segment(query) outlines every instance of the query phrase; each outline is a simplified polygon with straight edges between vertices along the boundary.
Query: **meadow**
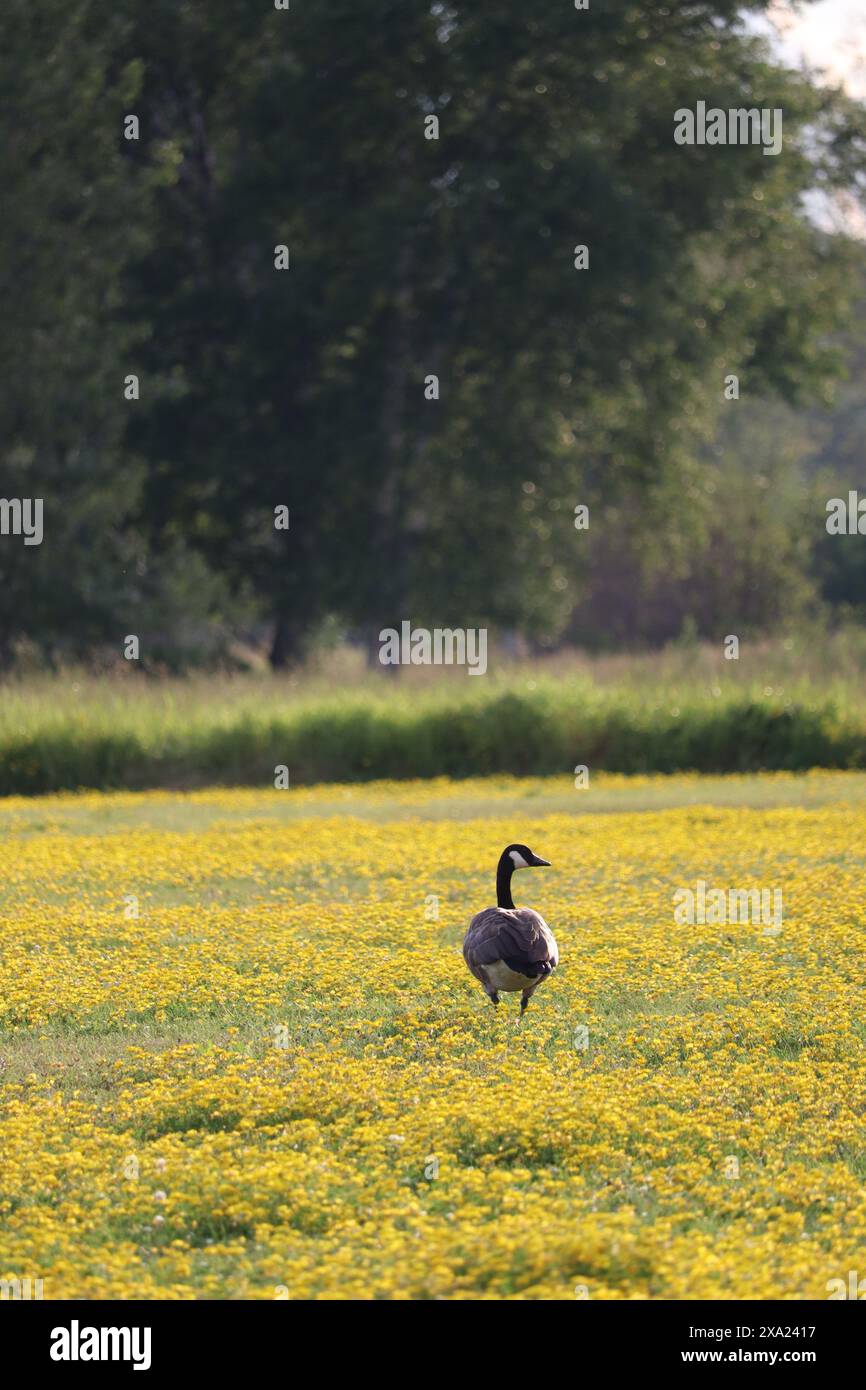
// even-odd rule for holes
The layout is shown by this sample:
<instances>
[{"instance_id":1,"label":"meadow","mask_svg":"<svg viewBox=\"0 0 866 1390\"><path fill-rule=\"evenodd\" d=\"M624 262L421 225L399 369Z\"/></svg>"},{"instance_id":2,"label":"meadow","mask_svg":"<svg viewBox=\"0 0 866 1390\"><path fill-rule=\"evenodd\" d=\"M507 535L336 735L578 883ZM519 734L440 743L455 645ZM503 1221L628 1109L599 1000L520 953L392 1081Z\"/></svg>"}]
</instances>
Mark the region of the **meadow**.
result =
<instances>
[{"instance_id":1,"label":"meadow","mask_svg":"<svg viewBox=\"0 0 866 1390\"><path fill-rule=\"evenodd\" d=\"M286 766L293 785L384 779L563 773L578 765L622 773L759 771L866 767L866 633L852 626L834 632L805 628L788 637L742 645L738 660L725 660L721 644L676 643L660 653L590 656L567 651L520 662L494 646L487 675L472 680L463 669L401 667L398 679L365 668L362 653L344 644L319 653L295 674L274 675L260 669L174 678L124 662L100 675L74 669L10 676L0 689L0 796L36 794L62 790L255 785L272 783L276 766Z\"/></svg>"},{"instance_id":2,"label":"meadow","mask_svg":"<svg viewBox=\"0 0 866 1390\"><path fill-rule=\"evenodd\" d=\"M571 777L448 781L11 798L0 805L0 1027L3 1041L0 1080L0 1278L42 1279L45 1298L536 1299L826 1298L828 1281L866 1270L866 1050L863 885L866 868L866 773L817 771L805 775L637 777L596 776L580 791ZM515 898L540 908L558 936L563 963L518 1024L516 996L494 1011L466 970L459 948L469 915L493 900L493 868L503 844L524 839L554 866L516 877ZM686 925L674 920L673 894L700 879L722 887L782 889L785 917L777 935L756 924Z\"/></svg>"}]
</instances>

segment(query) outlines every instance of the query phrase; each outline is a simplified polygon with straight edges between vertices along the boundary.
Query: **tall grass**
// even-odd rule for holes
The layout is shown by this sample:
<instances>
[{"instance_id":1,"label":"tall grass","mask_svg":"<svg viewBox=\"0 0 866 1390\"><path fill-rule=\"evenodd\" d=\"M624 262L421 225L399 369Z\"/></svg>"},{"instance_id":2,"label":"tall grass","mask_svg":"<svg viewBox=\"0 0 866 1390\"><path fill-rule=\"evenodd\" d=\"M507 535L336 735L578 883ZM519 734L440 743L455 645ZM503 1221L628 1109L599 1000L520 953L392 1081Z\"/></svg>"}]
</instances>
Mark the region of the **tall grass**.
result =
<instances>
[{"instance_id":1,"label":"tall grass","mask_svg":"<svg viewBox=\"0 0 866 1390\"><path fill-rule=\"evenodd\" d=\"M856 631L831 638L789 639L742 652L740 661L725 661L717 649L677 646L652 656L589 659L573 655L493 668L486 677L470 677L463 671L406 670L397 680L359 668L357 654L342 649L301 676L239 675L150 680L128 670L99 677L74 672L14 679L0 687L0 794L29 794L67 789L270 783L277 765L287 765L292 783L495 773L543 774L567 771L578 765L623 772L696 770L709 772L866 766L866 639Z\"/></svg>"}]
</instances>

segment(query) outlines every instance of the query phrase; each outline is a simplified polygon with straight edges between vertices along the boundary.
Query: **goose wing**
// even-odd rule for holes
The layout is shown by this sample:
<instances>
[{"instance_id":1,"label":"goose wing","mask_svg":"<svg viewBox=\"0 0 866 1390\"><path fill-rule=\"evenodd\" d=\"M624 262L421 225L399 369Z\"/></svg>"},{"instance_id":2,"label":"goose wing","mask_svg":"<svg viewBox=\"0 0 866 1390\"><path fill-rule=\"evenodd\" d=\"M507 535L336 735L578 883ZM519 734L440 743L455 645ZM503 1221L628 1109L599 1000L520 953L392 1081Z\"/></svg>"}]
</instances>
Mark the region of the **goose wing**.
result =
<instances>
[{"instance_id":1,"label":"goose wing","mask_svg":"<svg viewBox=\"0 0 866 1390\"><path fill-rule=\"evenodd\" d=\"M483 967L503 960L514 972L529 976L550 972L558 963L558 949L553 935L545 921L538 912L528 908L515 909L489 908L478 913L471 921L464 940L463 953L468 967L477 978L484 982Z\"/></svg>"}]
</instances>

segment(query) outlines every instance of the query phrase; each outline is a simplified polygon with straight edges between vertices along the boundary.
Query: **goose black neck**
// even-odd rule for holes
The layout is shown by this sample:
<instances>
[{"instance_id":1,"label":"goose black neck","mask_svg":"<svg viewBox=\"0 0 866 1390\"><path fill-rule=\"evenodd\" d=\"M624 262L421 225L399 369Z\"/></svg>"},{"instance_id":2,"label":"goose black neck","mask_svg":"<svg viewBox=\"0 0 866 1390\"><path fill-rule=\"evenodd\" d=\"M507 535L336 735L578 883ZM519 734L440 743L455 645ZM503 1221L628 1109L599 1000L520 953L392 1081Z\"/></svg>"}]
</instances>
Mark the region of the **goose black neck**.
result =
<instances>
[{"instance_id":1,"label":"goose black neck","mask_svg":"<svg viewBox=\"0 0 866 1390\"><path fill-rule=\"evenodd\" d=\"M496 884L497 888L497 905L502 908L514 908L511 892L511 880L514 869L513 863L507 854L503 854L498 863Z\"/></svg>"}]
</instances>

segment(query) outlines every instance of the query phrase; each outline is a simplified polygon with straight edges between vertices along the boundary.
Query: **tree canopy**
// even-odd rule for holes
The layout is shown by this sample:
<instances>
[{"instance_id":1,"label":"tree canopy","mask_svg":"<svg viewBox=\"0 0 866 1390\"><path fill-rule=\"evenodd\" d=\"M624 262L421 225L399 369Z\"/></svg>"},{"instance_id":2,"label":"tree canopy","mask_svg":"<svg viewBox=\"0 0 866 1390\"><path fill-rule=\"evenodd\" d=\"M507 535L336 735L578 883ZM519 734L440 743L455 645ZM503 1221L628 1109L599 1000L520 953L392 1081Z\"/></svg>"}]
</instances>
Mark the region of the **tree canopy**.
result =
<instances>
[{"instance_id":1,"label":"tree canopy","mask_svg":"<svg viewBox=\"0 0 866 1390\"><path fill-rule=\"evenodd\" d=\"M5 495L45 495L46 539L38 554L3 545L0 659L21 635L60 650L150 623L154 633L241 606L273 624L274 662L291 661L329 615L361 632L401 619L494 624L553 641L580 612L605 510L674 531L689 525L689 480L724 408L724 380L734 374L747 400L822 401L840 356L831 339L842 324L859 247L810 220L804 196L863 186L863 110L774 61L733 0L534 7L343 1L284 10L212 0L205 6L163 0L119 10L107 0L9 0L0 22L7 129L0 156L11 214L2 230L8 309L0 329ZM673 113L698 104L782 110L783 152L768 157L761 145L677 145ZM582 545L572 522L577 503L590 506L592 546ZM274 528L274 507L290 509L289 530ZM123 394L130 373L140 381L137 400Z\"/></svg>"}]
</instances>

